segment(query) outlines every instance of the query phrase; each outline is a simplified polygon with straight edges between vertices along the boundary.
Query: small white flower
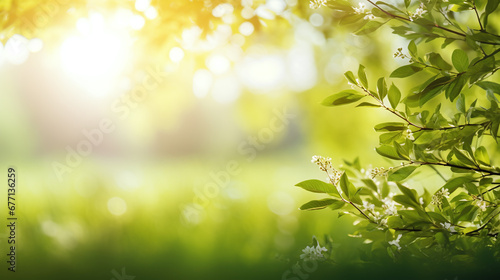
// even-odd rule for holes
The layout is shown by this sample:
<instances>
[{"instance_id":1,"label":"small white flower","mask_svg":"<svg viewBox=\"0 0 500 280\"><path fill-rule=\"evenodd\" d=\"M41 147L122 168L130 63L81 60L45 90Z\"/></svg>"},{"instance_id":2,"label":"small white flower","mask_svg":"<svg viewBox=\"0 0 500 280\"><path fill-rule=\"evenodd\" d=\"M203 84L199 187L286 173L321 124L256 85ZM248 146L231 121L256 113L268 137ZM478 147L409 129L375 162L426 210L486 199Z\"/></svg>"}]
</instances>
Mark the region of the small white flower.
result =
<instances>
[{"instance_id":1,"label":"small white flower","mask_svg":"<svg viewBox=\"0 0 500 280\"><path fill-rule=\"evenodd\" d=\"M368 12L364 18L366 20L374 20L376 18L373 14L369 13Z\"/></svg>"},{"instance_id":2,"label":"small white flower","mask_svg":"<svg viewBox=\"0 0 500 280\"><path fill-rule=\"evenodd\" d=\"M308 246L304 249L302 250L303 254L299 255L301 256L299 257L305 261L314 260L319 260L324 259L324 256L322 252L326 252L328 250L324 247L322 247L318 244L316 247L312 246Z\"/></svg>"},{"instance_id":3,"label":"small white flower","mask_svg":"<svg viewBox=\"0 0 500 280\"><path fill-rule=\"evenodd\" d=\"M485 201L480 198L477 201L476 199L475 205L481 209L481 211L484 211L482 212L486 211L487 205Z\"/></svg>"},{"instance_id":4,"label":"small white flower","mask_svg":"<svg viewBox=\"0 0 500 280\"><path fill-rule=\"evenodd\" d=\"M410 20L412 21L417 18L421 18L423 14L427 12L424 8L424 6L422 2L419 7L420 8L417 8L413 14L412 16L410 13Z\"/></svg>"},{"instance_id":5,"label":"small white flower","mask_svg":"<svg viewBox=\"0 0 500 280\"><path fill-rule=\"evenodd\" d=\"M360 6L358 8L354 7L353 8L356 14L364 14L365 12L365 5L366 4L362 3L357 4Z\"/></svg>"},{"instance_id":6,"label":"small white flower","mask_svg":"<svg viewBox=\"0 0 500 280\"><path fill-rule=\"evenodd\" d=\"M365 210L374 211L375 207L375 205L366 201L363 201L363 206Z\"/></svg>"},{"instance_id":7,"label":"small white flower","mask_svg":"<svg viewBox=\"0 0 500 280\"><path fill-rule=\"evenodd\" d=\"M456 226L452 226L450 223L444 222L446 223L441 223L442 226L446 229L453 233L456 232L455 227Z\"/></svg>"},{"instance_id":8,"label":"small white flower","mask_svg":"<svg viewBox=\"0 0 500 280\"><path fill-rule=\"evenodd\" d=\"M397 211L396 204L391 198L392 197L387 197L382 200L383 204L384 203L382 207L385 209L384 212L386 215L393 216L397 215Z\"/></svg>"},{"instance_id":9,"label":"small white flower","mask_svg":"<svg viewBox=\"0 0 500 280\"><path fill-rule=\"evenodd\" d=\"M399 234L397 238L394 240L387 242L391 245L392 245L396 246L399 251L401 249L401 245L400 247L399 243L402 236L402 234Z\"/></svg>"},{"instance_id":10,"label":"small white flower","mask_svg":"<svg viewBox=\"0 0 500 280\"><path fill-rule=\"evenodd\" d=\"M415 140L412 130L409 127L404 134L406 138L413 141L414 140Z\"/></svg>"}]
</instances>

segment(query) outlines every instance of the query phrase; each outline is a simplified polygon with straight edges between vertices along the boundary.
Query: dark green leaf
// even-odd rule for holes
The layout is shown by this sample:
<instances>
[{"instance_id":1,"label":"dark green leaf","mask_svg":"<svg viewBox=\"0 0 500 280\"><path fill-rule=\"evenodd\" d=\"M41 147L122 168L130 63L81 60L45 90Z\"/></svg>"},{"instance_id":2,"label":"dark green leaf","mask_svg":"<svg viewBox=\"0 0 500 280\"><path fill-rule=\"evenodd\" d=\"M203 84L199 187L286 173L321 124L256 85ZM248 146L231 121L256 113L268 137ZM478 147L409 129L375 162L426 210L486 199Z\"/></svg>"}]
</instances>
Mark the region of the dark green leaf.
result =
<instances>
[{"instance_id":1,"label":"dark green leaf","mask_svg":"<svg viewBox=\"0 0 500 280\"><path fill-rule=\"evenodd\" d=\"M394 122L387 122L385 123L377 124L374 128L376 132L385 131L400 131L405 130L407 129L407 125L406 123Z\"/></svg>"},{"instance_id":2,"label":"dark green leaf","mask_svg":"<svg viewBox=\"0 0 500 280\"><path fill-rule=\"evenodd\" d=\"M419 65L415 63L413 64L402 66L393 71L390 76L392 78L404 78L412 75L422 70L422 66Z\"/></svg>"},{"instance_id":3,"label":"dark green leaf","mask_svg":"<svg viewBox=\"0 0 500 280\"><path fill-rule=\"evenodd\" d=\"M355 106L358 107L381 107L381 105L368 102L363 102L357 105Z\"/></svg>"},{"instance_id":4,"label":"dark green leaf","mask_svg":"<svg viewBox=\"0 0 500 280\"><path fill-rule=\"evenodd\" d=\"M464 185L465 183L473 181L474 180L470 177L466 177L458 177L450 179L441 189L447 189L451 195L457 188L458 188Z\"/></svg>"},{"instance_id":5,"label":"dark green leaf","mask_svg":"<svg viewBox=\"0 0 500 280\"><path fill-rule=\"evenodd\" d=\"M345 90L343 91L332 95L328 97L321 102L322 105L327 106L335 106L353 103L361 99L366 96L360 94L354 90Z\"/></svg>"},{"instance_id":6,"label":"dark green leaf","mask_svg":"<svg viewBox=\"0 0 500 280\"><path fill-rule=\"evenodd\" d=\"M448 98L452 101L460 94L462 89L465 84L467 79L465 75L458 75L455 80L452 81L454 82L451 82L446 91L446 94Z\"/></svg>"},{"instance_id":7,"label":"dark green leaf","mask_svg":"<svg viewBox=\"0 0 500 280\"><path fill-rule=\"evenodd\" d=\"M475 166L475 164L473 160L468 156L467 155L465 152L454 147L453 150L454 154L457 158L458 160L466 165L471 166Z\"/></svg>"}]
</instances>

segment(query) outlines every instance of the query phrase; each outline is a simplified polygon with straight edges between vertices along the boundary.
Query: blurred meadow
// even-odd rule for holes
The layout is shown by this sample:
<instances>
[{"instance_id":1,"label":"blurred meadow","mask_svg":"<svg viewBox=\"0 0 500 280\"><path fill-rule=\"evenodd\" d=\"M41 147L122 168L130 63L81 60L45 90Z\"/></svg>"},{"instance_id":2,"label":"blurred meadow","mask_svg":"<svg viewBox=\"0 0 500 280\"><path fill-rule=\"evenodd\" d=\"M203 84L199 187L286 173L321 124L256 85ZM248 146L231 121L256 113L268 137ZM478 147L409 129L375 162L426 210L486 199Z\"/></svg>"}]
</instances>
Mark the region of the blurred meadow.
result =
<instances>
[{"instance_id":1,"label":"blurred meadow","mask_svg":"<svg viewBox=\"0 0 500 280\"><path fill-rule=\"evenodd\" d=\"M351 237L353 219L328 211L315 212L299 211L298 206L317 196L300 191L294 184L310 178L324 179L325 175L310 162L313 155L330 156L336 167L359 156L363 167L388 165L374 150L379 136L372 128L377 122L394 120L392 115L369 108L340 107L333 109L318 104L328 95L349 87L343 77L344 71L355 71L362 62L370 74L385 75L405 61L393 57L394 51L408 44L384 29L367 36L357 36L334 22L335 14L327 8L311 9L308 1L292 0L193 1L173 0L81 1L20 1L0 0L0 159L3 177L10 166L17 170L17 273L8 273L6 261L7 229L0 231L1 279L118 279L123 269L136 279L281 279L314 235L321 239L326 234L332 236L339 262L352 260L361 241ZM0 196L0 217L3 225L7 214L6 182ZM320 269L310 279L332 275ZM414 182L417 187L425 182Z\"/></svg>"}]
</instances>

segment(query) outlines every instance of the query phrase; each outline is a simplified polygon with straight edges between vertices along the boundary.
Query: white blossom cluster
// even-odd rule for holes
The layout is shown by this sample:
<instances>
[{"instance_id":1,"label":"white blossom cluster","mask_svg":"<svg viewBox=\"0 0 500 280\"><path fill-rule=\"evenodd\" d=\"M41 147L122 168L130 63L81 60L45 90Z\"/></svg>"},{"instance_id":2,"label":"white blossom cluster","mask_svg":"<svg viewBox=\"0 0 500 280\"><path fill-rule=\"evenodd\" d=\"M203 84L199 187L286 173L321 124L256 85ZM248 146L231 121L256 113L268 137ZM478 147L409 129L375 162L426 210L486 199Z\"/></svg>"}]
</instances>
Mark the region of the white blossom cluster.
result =
<instances>
[{"instance_id":1,"label":"white blossom cluster","mask_svg":"<svg viewBox=\"0 0 500 280\"><path fill-rule=\"evenodd\" d=\"M322 172L323 171L324 171L328 173L327 181L332 183L333 185L337 185L343 173L344 172L334 169L331 162L331 158L327 157L326 158L324 157L315 155L314 157L313 155L311 162L317 164Z\"/></svg>"},{"instance_id":2,"label":"white blossom cluster","mask_svg":"<svg viewBox=\"0 0 500 280\"><path fill-rule=\"evenodd\" d=\"M327 0L311 0L309 5L311 9L317 9L323 6L326 6L327 2Z\"/></svg>"},{"instance_id":3,"label":"white blossom cluster","mask_svg":"<svg viewBox=\"0 0 500 280\"><path fill-rule=\"evenodd\" d=\"M393 240L388 242L391 246L392 245L396 246L399 251L401 249L401 247L399 243L402 236L402 234L399 234L397 238Z\"/></svg>"},{"instance_id":4,"label":"white blossom cluster","mask_svg":"<svg viewBox=\"0 0 500 280\"><path fill-rule=\"evenodd\" d=\"M303 254L300 255L300 259L302 259L305 261L309 261L320 260L324 259L324 256L322 252L326 252L327 251L326 247L322 247L318 244L316 247L312 246L308 246L304 249L302 250Z\"/></svg>"},{"instance_id":5,"label":"white blossom cluster","mask_svg":"<svg viewBox=\"0 0 500 280\"><path fill-rule=\"evenodd\" d=\"M355 15L356 14L365 14L364 20L371 20L375 19L375 17L372 13L368 11L368 12L365 11L366 7L367 6L363 3L359 3L358 6L359 7L353 7Z\"/></svg>"},{"instance_id":6,"label":"white blossom cluster","mask_svg":"<svg viewBox=\"0 0 500 280\"><path fill-rule=\"evenodd\" d=\"M407 130L403 132L403 136L405 136L405 138L406 138L413 141L414 140L415 140L413 133L413 132L409 127Z\"/></svg>"},{"instance_id":7,"label":"white blossom cluster","mask_svg":"<svg viewBox=\"0 0 500 280\"><path fill-rule=\"evenodd\" d=\"M478 198L475 203L476 206L480 208L482 212L486 211L486 207L487 207L486 203L487 202L482 199L483 198Z\"/></svg>"},{"instance_id":8,"label":"white blossom cluster","mask_svg":"<svg viewBox=\"0 0 500 280\"><path fill-rule=\"evenodd\" d=\"M375 167L369 171L370 175L370 178L373 179L378 176L386 176L391 169L392 171L392 167L388 168L390 169L386 169L383 167Z\"/></svg>"},{"instance_id":9,"label":"white blossom cluster","mask_svg":"<svg viewBox=\"0 0 500 280\"><path fill-rule=\"evenodd\" d=\"M383 204L384 203L382 207L384 208L384 213L389 216L396 216L397 214L397 210L395 201L390 197L387 197L382 200Z\"/></svg>"},{"instance_id":10,"label":"white blossom cluster","mask_svg":"<svg viewBox=\"0 0 500 280\"><path fill-rule=\"evenodd\" d=\"M455 230L455 226L453 226L449 223L445 222L446 223L441 223L441 224L443 227L444 228L448 230L453 233L458 232Z\"/></svg>"},{"instance_id":11,"label":"white blossom cluster","mask_svg":"<svg viewBox=\"0 0 500 280\"><path fill-rule=\"evenodd\" d=\"M412 21L417 18L421 18L423 14L427 12L424 8L424 6L422 2L419 7L419 9L418 7L412 15L411 13L409 19Z\"/></svg>"},{"instance_id":12,"label":"white blossom cluster","mask_svg":"<svg viewBox=\"0 0 500 280\"><path fill-rule=\"evenodd\" d=\"M448 189L441 189L441 190L437 192L433 195L431 203L437 206L441 206L443 197L444 198L448 198L449 197L449 193Z\"/></svg>"}]
</instances>

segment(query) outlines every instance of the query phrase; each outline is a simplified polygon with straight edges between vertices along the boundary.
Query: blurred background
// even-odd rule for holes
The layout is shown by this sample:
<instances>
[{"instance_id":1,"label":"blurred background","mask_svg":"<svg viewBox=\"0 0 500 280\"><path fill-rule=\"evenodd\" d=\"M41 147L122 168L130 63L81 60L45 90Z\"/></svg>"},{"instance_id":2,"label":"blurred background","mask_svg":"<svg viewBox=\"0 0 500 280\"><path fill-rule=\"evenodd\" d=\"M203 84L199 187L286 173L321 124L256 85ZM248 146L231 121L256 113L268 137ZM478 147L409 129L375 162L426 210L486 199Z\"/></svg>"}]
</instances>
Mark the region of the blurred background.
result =
<instances>
[{"instance_id":1,"label":"blurred background","mask_svg":"<svg viewBox=\"0 0 500 280\"><path fill-rule=\"evenodd\" d=\"M311 9L307 0L163 1L81 1L15 1L1 0L0 67L0 160L5 176L10 165L17 169L18 258L16 279L120 279L123 270L138 279L280 279L316 235L322 243L325 233L333 237L339 261L349 261L356 253L352 246L361 242L346 235L352 232L352 220L330 211L302 212L297 208L308 200L322 198L293 186L300 181L326 177L310 161L313 154L331 157L336 168L360 156L362 166L392 166L374 153L379 137L372 128L377 122L394 120L389 114L370 108L324 107L319 104L325 97L349 87L342 74L347 70L356 71L360 62L366 66L370 81L374 81L405 61L393 58L393 52L408 44L391 35L389 28L367 36L356 36L333 22L336 14L327 8ZM5 254L7 230L0 231L3 273L8 273ZM7 213L3 205L0 217L4 221ZM6 195L1 195L0 204L6 205Z\"/></svg>"}]
</instances>

